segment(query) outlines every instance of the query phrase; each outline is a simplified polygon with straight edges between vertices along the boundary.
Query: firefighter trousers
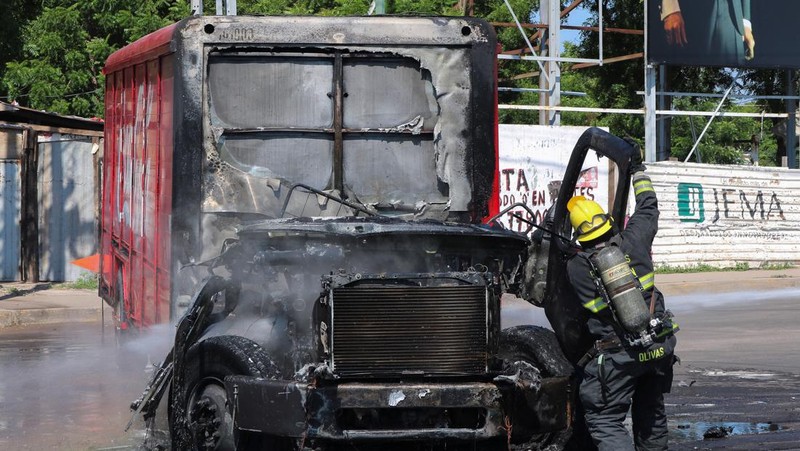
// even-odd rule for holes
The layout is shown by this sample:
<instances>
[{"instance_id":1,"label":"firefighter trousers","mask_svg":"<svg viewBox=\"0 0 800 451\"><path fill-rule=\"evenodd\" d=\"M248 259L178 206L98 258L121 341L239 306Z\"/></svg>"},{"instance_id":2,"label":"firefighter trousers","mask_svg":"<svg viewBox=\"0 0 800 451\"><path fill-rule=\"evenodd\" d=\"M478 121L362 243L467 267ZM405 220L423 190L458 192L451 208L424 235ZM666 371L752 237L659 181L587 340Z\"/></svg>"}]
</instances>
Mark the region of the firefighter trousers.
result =
<instances>
[{"instance_id":1,"label":"firefighter trousers","mask_svg":"<svg viewBox=\"0 0 800 451\"><path fill-rule=\"evenodd\" d=\"M673 354L675 338L670 336L662 345L639 351L622 349L615 352L605 352L592 359L584 368L584 376L580 386L580 398L585 411L586 422L594 442L600 451L646 450L651 451L667 450L667 421L664 403L664 393L669 392L672 381ZM633 426L633 441L623 423L630 409Z\"/></svg>"}]
</instances>

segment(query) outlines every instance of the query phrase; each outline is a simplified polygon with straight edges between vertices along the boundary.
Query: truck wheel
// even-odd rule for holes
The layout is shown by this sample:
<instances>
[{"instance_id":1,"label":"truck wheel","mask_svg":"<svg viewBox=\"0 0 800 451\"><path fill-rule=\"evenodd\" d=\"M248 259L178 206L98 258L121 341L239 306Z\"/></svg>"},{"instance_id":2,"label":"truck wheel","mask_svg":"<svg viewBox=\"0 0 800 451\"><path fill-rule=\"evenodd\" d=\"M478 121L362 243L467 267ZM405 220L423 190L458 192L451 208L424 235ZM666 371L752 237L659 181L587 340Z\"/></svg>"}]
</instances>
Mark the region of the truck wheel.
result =
<instances>
[{"instance_id":1,"label":"truck wheel","mask_svg":"<svg viewBox=\"0 0 800 451\"><path fill-rule=\"evenodd\" d=\"M502 359L508 361L524 361L536 367L540 372L542 377L570 377L574 371L573 367L563 354L554 333L544 328L536 326L524 325L509 328L501 331L498 356ZM512 415L512 449L537 450L555 450L564 448L571 435L571 428L562 431L545 433L537 433L529 428L530 423L529 418L519 418L526 415Z\"/></svg>"},{"instance_id":2,"label":"truck wheel","mask_svg":"<svg viewBox=\"0 0 800 451\"><path fill-rule=\"evenodd\" d=\"M184 395L186 416L185 421L176 421L170 408L170 424L174 438L176 434L175 428L182 424L187 426L189 434L178 434L184 436L188 436L191 442L179 447L183 449L210 451L223 451L249 449L271 450L277 441L262 435L236 432L231 403L228 399L224 384L225 376L242 375L274 379L280 376L278 369L263 349L253 341L239 336L226 335L209 338L191 347L187 353L185 368L185 386Z\"/></svg>"}]
</instances>

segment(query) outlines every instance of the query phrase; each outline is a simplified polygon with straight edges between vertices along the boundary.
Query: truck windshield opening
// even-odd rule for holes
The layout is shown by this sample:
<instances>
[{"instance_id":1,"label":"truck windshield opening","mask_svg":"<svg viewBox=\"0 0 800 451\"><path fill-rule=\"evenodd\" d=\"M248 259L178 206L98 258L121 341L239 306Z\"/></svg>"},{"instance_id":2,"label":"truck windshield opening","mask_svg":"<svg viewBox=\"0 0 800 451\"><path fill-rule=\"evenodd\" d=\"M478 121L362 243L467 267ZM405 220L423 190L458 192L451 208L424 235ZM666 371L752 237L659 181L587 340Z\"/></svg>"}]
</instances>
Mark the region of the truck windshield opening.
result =
<instances>
[{"instance_id":1,"label":"truck windshield opening","mask_svg":"<svg viewBox=\"0 0 800 451\"><path fill-rule=\"evenodd\" d=\"M334 190L356 198L359 202L379 209L388 205L401 211L407 211L422 203L447 203L448 186L437 178L434 132L440 113L430 72L412 58L386 53L317 50L311 51L249 52L214 52L208 58L208 93L209 119L221 161L253 177L280 180L290 184L301 183L320 190Z\"/></svg>"}]
</instances>

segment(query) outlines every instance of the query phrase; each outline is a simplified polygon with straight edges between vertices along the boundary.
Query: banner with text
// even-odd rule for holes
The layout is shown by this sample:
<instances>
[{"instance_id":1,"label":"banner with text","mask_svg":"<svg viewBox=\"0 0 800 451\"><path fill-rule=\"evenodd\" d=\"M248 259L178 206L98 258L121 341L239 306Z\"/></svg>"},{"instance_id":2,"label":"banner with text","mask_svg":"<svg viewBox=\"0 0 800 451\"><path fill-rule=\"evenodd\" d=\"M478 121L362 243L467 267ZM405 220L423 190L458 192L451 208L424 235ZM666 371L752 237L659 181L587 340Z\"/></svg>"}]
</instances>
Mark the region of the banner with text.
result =
<instances>
[{"instance_id":1,"label":"banner with text","mask_svg":"<svg viewBox=\"0 0 800 451\"><path fill-rule=\"evenodd\" d=\"M695 266L702 264L717 267L730 267L740 264L758 267L768 264L797 263L800 259L800 202L797 194L800 190L800 173L796 170L781 168L666 162L648 164L648 172L659 199L659 230L653 245L653 259L658 266Z\"/></svg>"},{"instance_id":2,"label":"banner with text","mask_svg":"<svg viewBox=\"0 0 800 451\"><path fill-rule=\"evenodd\" d=\"M515 230L525 230L529 226L515 217L516 215L540 225L546 210L555 200L557 185L562 179L574 146L586 127L557 127L533 125L516 125L500 124L499 129L499 144L500 162L499 167L500 189L500 211L516 203L523 203L532 210L533 216L523 208L517 207L511 210L500 219L501 223L508 228ZM608 209L608 184L609 160L593 158L590 153L587 157L575 193L596 201Z\"/></svg>"}]
</instances>

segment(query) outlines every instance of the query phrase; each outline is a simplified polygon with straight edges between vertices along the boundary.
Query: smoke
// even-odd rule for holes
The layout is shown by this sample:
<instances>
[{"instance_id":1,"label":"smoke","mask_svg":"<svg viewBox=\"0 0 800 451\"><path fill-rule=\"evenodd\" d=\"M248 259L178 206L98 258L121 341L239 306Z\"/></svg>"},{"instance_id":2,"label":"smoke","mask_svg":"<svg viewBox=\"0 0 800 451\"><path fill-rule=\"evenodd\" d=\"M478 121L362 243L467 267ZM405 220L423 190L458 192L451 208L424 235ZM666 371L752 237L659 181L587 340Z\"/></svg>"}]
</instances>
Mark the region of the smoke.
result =
<instances>
[{"instance_id":1,"label":"smoke","mask_svg":"<svg viewBox=\"0 0 800 451\"><path fill-rule=\"evenodd\" d=\"M134 332L134 335L123 340L119 343L122 352L138 357L138 359L147 358L152 362L154 358L160 360L168 353L172 346L175 335L175 326L172 324L158 324L140 332Z\"/></svg>"},{"instance_id":2,"label":"smoke","mask_svg":"<svg viewBox=\"0 0 800 451\"><path fill-rule=\"evenodd\" d=\"M667 308L676 314L691 312L721 306L747 303L752 304L776 300L800 298L800 288L787 288L783 289L762 291L748 291L725 293L700 293L685 295L674 295L666 297ZM523 300L510 295L504 295L502 301L501 320L502 328L530 324L552 329L543 309L532 305Z\"/></svg>"},{"instance_id":3,"label":"smoke","mask_svg":"<svg viewBox=\"0 0 800 451\"><path fill-rule=\"evenodd\" d=\"M519 298L509 295L502 296L501 311L501 327L504 329L520 325L534 325L546 328L552 330L551 326L543 308L537 307Z\"/></svg>"},{"instance_id":4,"label":"smoke","mask_svg":"<svg viewBox=\"0 0 800 451\"><path fill-rule=\"evenodd\" d=\"M158 327L151 331L143 332L118 346L113 327L101 328L100 324L64 323L66 324L35 326L2 330L0 342L0 421L0 449L30 450L51 449L92 449L101 446L141 444L141 427L126 434L124 428L131 416L128 404L140 395L149 377L146 371L148 359L163 360L163 354L156 356L146 350L162 349L168 326ZM168 336L167 345L173 338Z\"/></svg>"}]
</instances>

